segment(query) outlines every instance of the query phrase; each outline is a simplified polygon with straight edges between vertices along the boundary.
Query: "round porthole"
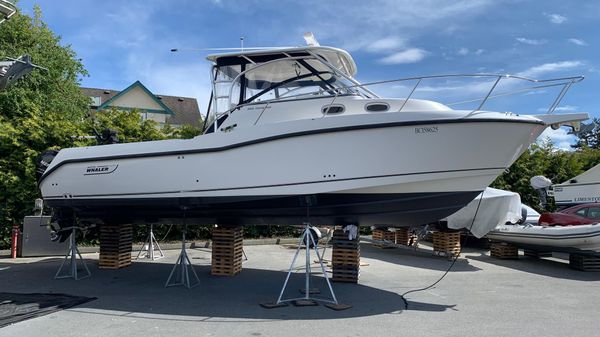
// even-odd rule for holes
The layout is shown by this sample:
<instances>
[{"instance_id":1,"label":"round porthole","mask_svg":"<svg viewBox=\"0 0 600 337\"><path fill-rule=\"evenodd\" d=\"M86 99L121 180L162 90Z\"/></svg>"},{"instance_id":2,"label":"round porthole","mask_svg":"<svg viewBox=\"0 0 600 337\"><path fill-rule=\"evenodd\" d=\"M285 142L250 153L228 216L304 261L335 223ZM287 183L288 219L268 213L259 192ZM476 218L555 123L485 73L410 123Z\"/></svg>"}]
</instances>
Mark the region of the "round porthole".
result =
<instances>
[{"instance_id":1,"label":"round porthole","mask_svg":"<svg viewBox=\"0 0 600 337\"><path fill-rule=\"evenodd\" d=\"M371 112L381 112L388 111L390 107L389 104L381 102L376 102L372 103L369 103L365 105L365 110Z\"/></svg>"},{"instance_id":2,"label":"round porthole","mask_svg":"<svg viewBox=\"0 0 600 337\"><path fill-rule=\"evenodd\" d=\"M343 112L344 112L345 108L343 105L327 105L322 107L322 113L326 115L332 115L339 114Z\"/></svg>"}]
</instances>

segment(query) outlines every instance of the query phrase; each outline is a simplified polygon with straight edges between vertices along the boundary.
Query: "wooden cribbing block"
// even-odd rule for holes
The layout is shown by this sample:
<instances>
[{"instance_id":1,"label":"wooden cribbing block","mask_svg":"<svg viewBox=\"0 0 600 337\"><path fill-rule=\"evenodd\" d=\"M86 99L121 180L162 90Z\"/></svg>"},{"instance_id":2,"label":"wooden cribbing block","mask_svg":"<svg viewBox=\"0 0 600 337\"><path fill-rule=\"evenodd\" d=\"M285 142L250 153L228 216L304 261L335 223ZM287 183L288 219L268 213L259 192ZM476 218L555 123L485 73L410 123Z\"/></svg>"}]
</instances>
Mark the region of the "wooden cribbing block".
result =
<instances>
[{"instance_id":1,"label":"wooden cribbing block","mask_svg":"<svg viewBox=\"0 0 600 337\"><path fill-rule=\"evenodd\" d=\"M332 281L337 282L358 283L360 262L360 252L359 237L357 237L353 240L348 240L348 235L340 229L336 229L334 232L332 242L333 247L332 250Z\"/></svg>"},{"instance_id":2,"label":"wooden cribbing block","mask_svg":"<svg viewBox=\"0 0 600 337\"><path fill-rule=\"evenodd\" d=\"M102 225L100 228L100 243L99 266L100 268L111 269L119 269L131 265L132 239L132 227L131 223L126 225Z\"/></svg>"},{"instance_id":3,"label":"wooden cribbing block","mask_svg":"<svg viewBox=\"0 0 600 337\"><path fill-rule=\"evenodd\" d=\"M213 275L226 276L232 276L242 271L243 243L243 231L242 226L220 226L212 229L212 250L211 273Z\"/></svg>"},{"instance_id":4,"label":"wooden cribbing block","mask_svg":"<svg viewBox=\"0 0 600 337\"><path fill-rule=\"evenodd\" d=\"M372 238L373 240L382 241L388 241L392 243L395 243L395 233L387 230L379 229L374 229L372 232ZM393 248L392 246L388 246L383 244L374 244L375 247L382 248Z\"/></svg>"},{"instance_id":5,"label":"wooden cribbing block","mask_svg":"<svg viewBox=\"0 0 600 337\"><path fill-rule=\"evenodd\" d=\"M412 234L409 228L407 227L403 227L401 228L397 228L395 232L395 243L403 245L410 246L416 241L416 235Z\"/></svg>"},{"instance_id":6,"label":"wooden cribbing block","mask_svg":"<svg viewBox=\"0 0 600 337\"><path fill-rule=\"evenodd\" d=\"M518 259L518 247L509 244L504 242L496 242L491 244L490 249L490 256L495 257L501 259Z\"/></svg>"},{"instance_id":7,"label":"wooden cribbing block","mask_svg":"<svg viewBox=\"0 0 600 337\"><path fill-rule=\"evenodd\" d=\"M459 254L461 249L460 242L460 232L433 232L433 248L434 254L438 255L451 256L455 256Z\"/></svg>"},{"instance_id":8,"label":"wooden cribbing block","mask_svg":"<svg viewBox=\"0 0 600 337\"><path fill-rule=\"evenodd\" d=\"M600 271L600 255L595 255L573 254L569 254L569 266L573 269L583 271L596 272Z\"/></svg>"}]
</instances>

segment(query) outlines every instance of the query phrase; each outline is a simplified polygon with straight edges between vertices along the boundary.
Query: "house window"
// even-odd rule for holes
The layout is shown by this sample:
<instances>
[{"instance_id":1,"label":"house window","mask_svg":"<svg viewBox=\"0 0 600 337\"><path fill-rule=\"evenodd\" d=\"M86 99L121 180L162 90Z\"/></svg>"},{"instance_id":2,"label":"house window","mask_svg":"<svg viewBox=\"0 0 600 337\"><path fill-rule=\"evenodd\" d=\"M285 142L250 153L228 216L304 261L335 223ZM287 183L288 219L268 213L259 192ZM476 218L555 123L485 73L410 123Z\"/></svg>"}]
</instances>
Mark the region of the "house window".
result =
<instances>
[{"instance_id":1,"label":"house window","mask_svg":"<svg viewBox=\"0 0 600 337\"><path fill-rule=\"evenodd\" d=\"M101 98L98 96L90 96L90 97L92 101L91 106L94 107L99 107L101 104Z\"/></svg>"}]
</instances>

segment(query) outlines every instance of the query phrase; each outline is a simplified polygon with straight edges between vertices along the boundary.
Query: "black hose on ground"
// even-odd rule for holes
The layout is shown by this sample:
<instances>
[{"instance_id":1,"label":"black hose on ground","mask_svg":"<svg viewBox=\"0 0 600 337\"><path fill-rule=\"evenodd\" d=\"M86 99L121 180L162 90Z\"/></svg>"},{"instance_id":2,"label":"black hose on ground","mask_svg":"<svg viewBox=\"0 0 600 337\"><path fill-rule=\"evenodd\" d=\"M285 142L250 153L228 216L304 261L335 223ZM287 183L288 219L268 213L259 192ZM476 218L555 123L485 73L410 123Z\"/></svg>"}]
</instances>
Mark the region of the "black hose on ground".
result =
<instances>
[{"instance_id":1,"label":"black hose on ground","mask_svg":"<svg viewBox=\"0 0 600 337\"><path fill-rule=\"evenodd\" d=\"M444 277L448 274L455 264L462 251L463 246L465 245L468 238L468 235L463 244L461 244L459 252L455 256L447 270L443 274L442 276L433 283L428 286L421 288L410 290L400 295L401 298L405 305L405 309L408 310L408 300L404 297L408 294L427 290L433 287L443 280ZM473 218L471 226L469 228L469 233L474 225L474 224L483 196L484 192L482 192L476 210L475 214Z\"/></svg>"}]
</instances>

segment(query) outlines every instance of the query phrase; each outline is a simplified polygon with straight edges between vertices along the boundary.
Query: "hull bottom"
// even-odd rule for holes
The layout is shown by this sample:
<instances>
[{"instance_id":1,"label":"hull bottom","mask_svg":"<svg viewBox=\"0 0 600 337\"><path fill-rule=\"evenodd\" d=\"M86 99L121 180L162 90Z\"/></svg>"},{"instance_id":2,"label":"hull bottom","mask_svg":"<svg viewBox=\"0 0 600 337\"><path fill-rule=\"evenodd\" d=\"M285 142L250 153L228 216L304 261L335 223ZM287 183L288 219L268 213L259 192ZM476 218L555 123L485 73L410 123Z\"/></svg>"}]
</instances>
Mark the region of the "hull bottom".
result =
<instances>
[{"instance_id":1,"label":"hull bottom","mask_svg":"<svg viewBox=\"0 0 600 337\"><path fill-rule=\"evenodd\" d=\"M404 226L430 223L450 215L466 205L478 195L481 191L464 191L458 192L371 194L356 194L336 193L296 196L271 196L191 198L93 199L48 199L45 204L57 210L56 214L74 214L82 223L107 223L111 224L140 223L179 223L184 216L188 224L223 224L240 225L263 224L301 224L309 219L314 224L325 224L329 225L351 223L364 226L375 225L385 225Z\"/></svg>"}]
</instances>

